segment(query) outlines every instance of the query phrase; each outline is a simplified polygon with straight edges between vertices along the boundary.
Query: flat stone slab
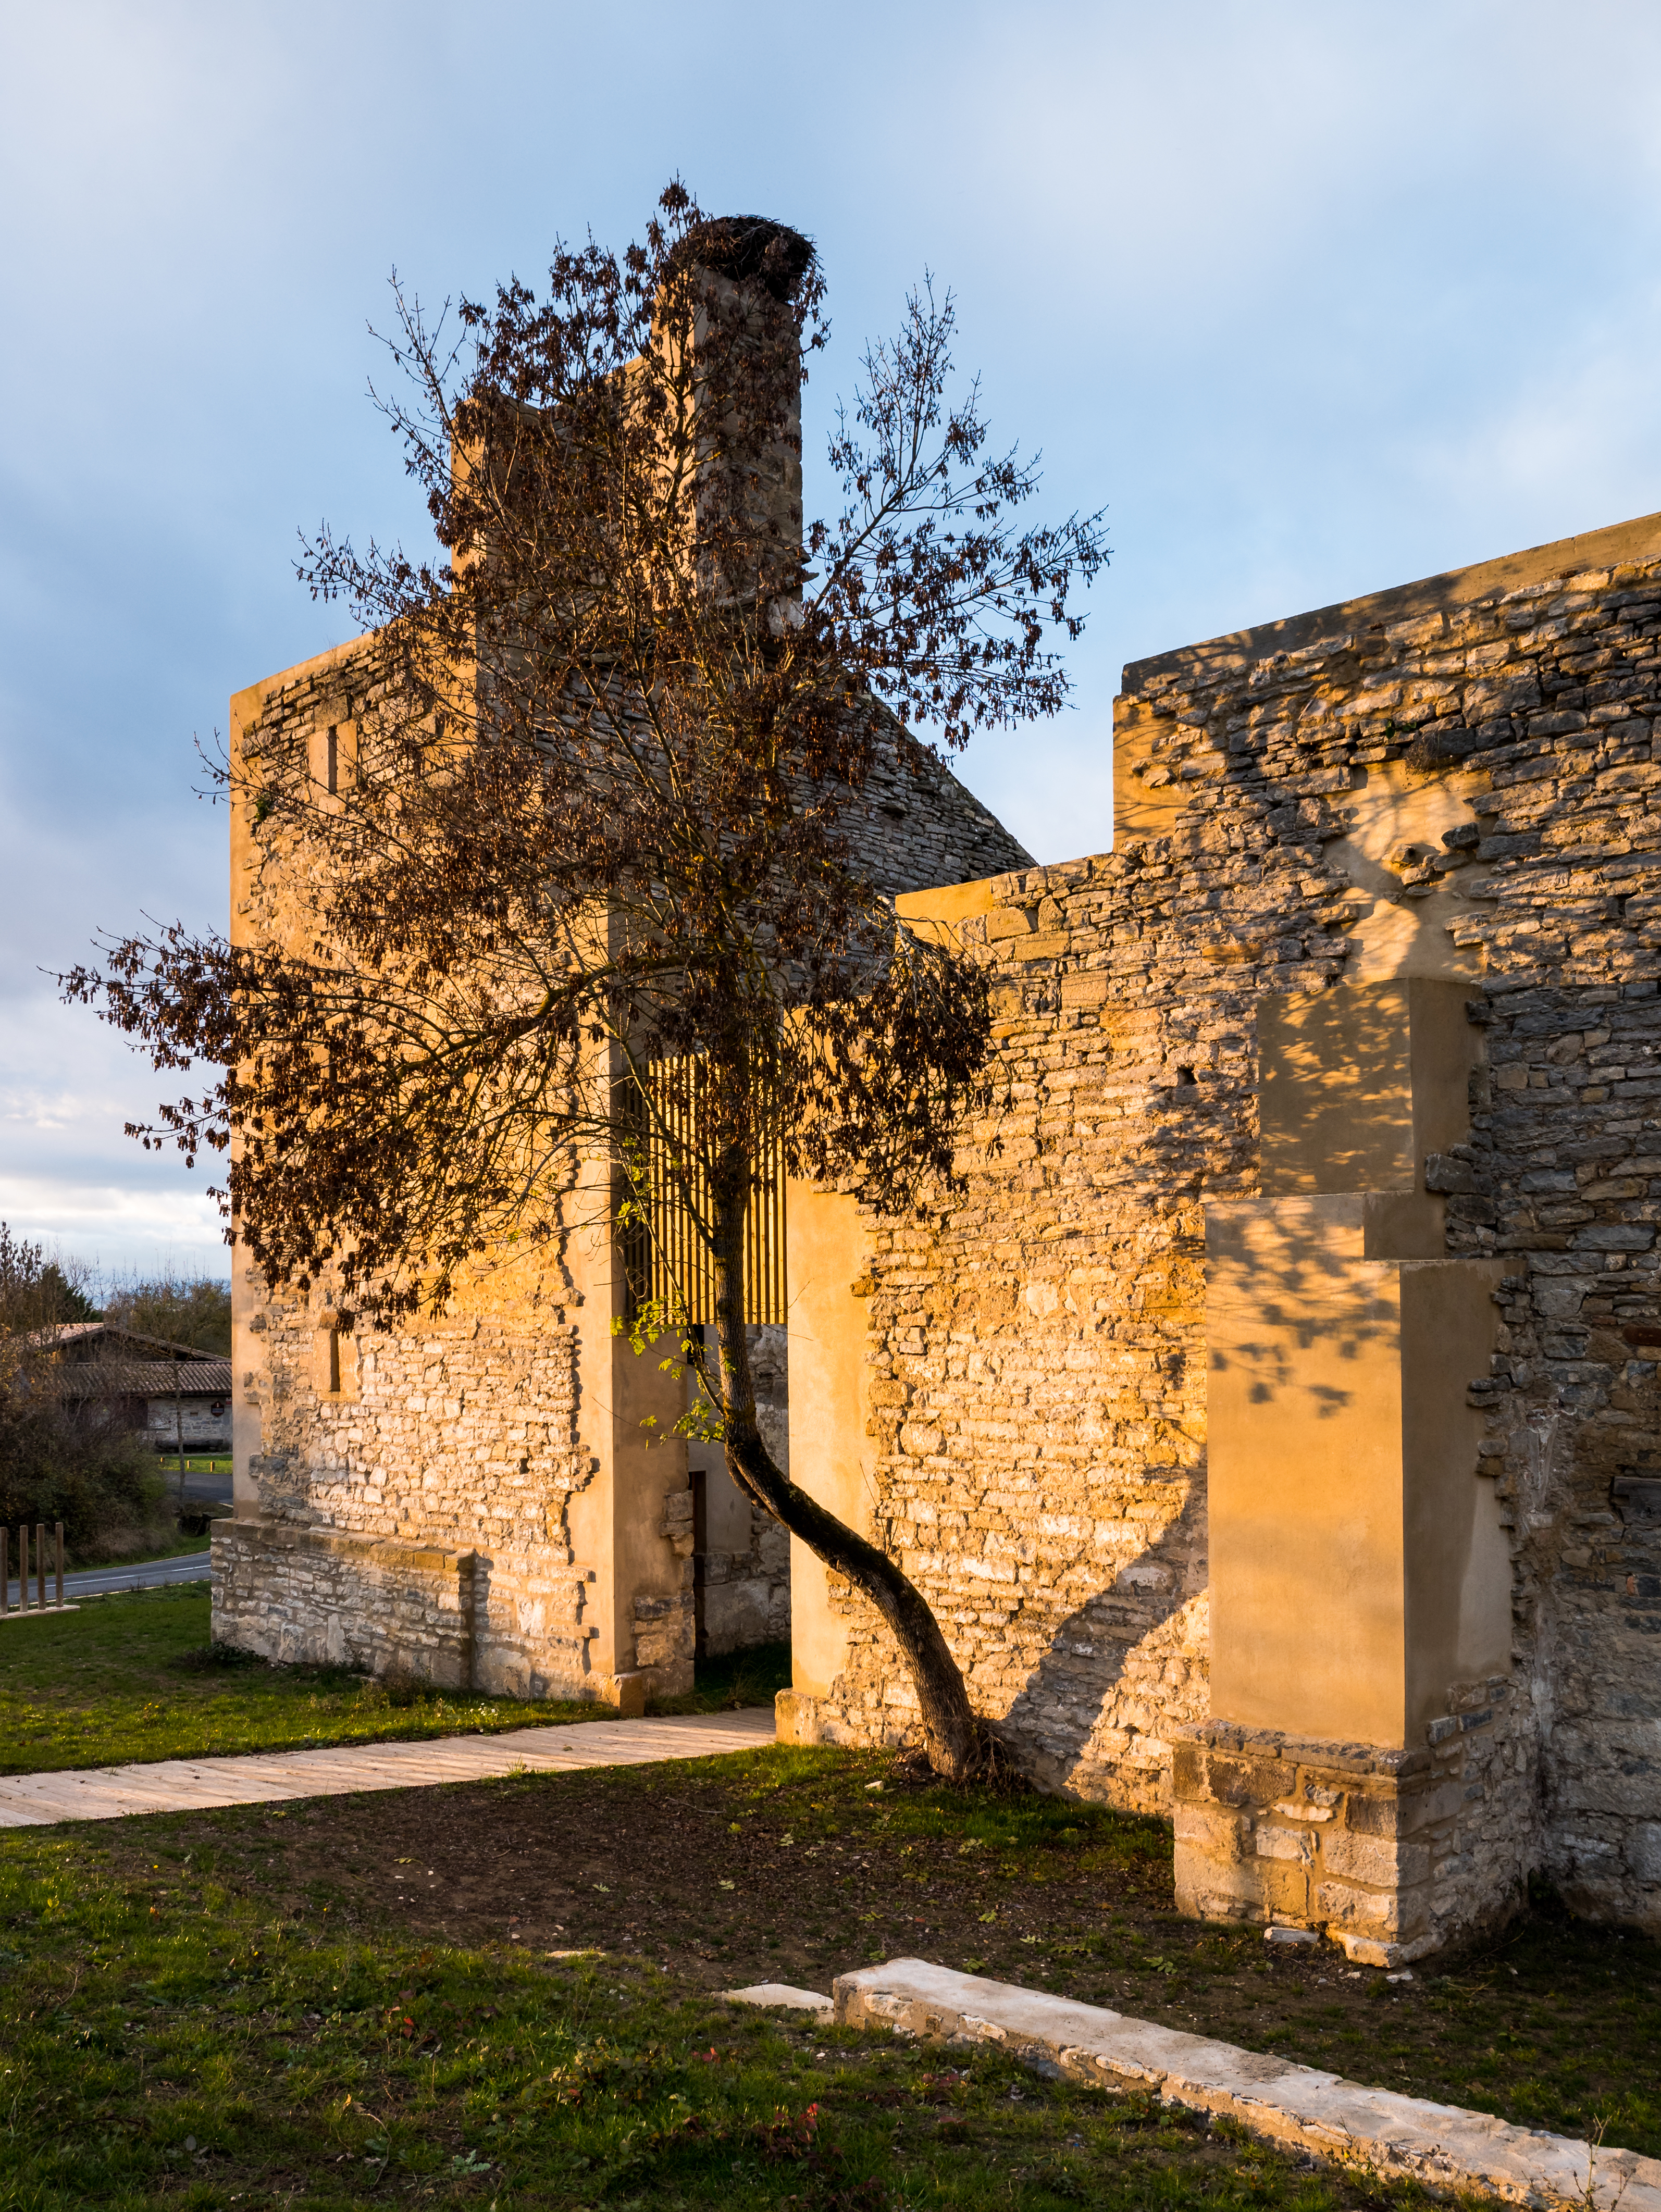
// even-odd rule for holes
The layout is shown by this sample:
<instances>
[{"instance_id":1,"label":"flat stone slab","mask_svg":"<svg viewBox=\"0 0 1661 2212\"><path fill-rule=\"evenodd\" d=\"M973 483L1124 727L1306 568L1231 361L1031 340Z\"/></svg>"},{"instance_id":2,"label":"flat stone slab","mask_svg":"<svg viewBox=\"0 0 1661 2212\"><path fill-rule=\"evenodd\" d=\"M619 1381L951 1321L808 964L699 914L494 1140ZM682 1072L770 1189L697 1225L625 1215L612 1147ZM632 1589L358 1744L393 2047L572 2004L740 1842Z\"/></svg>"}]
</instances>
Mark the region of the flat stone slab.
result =
<instances>
[{"instance_id":1,"label":"flat stone slab","mask_svg":"<svg viewBox=\"0 0 1661 2212\"><path fill-rule=\"evenodd\" d=\"M1438 2191L1476 2189L1508 2201L1544 2209L1594 2205L1602 2212L1661 2212L1661 2160L1516 2127L1483 2114L1356 2084L1335 2075L1049 1995L958 1972L917 1960L899 1960L837 1977L833 1985L837 2021L937 2039L993 2045L1044 2073L1110 2087L1153 2089L1166 2102L1235 2118L1261 2136L1307 2151L1323 2161L1413 2178Z\"/></svg>"},{"instance_id":2,"label":"flat stone slab","mask_svg":"<svg viewBox=\"0 0 1661 2212\"><path fill-rule=\"evenodd\" d=\"M769 1982L719 1993L725 2001L762 2007L777 2007L811 2014L817 2019L829 2025L835 2017L834 2001L830 1996L788 1984Z\"/></svg>"},{"instance_id":3,"label":"flat stone slab","mask_svg":"<svg viewBox=\"0 0 1661 2212\"><path fill-rule=\"evenodd\" d=\"M554 1771L705 1757L756 1748L776 1739L773 1711L764 1706L729 1713L567 1723L506 1733L153 1763L0 1778L0 1827L16 1827L379 1790L423 1788L531 1771Z\"/></svg>"}]
</instances>

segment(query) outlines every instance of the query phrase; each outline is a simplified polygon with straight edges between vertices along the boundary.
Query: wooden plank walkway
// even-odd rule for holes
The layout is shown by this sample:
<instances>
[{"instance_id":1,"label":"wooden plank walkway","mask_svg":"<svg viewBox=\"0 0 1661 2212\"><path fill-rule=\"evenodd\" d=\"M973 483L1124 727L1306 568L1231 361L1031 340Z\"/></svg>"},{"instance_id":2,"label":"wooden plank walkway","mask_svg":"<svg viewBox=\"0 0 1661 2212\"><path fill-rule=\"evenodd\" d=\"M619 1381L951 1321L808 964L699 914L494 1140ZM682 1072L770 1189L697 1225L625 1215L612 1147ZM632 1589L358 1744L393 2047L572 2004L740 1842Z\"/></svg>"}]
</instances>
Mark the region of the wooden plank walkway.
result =
<instances>
[{"instance_id":1,"label":"wooden plank walkway","mask_svg":"<svg viewBox=\"0 0 1661 2212\"><path fill-rule=\"evenodd\" d=\"M554 1771L705 1757L757 1748L775 1741L774 1712L764 1707L720 1714L594 1722L423 1741L342 1746L304 1751L186 1759L0 1778L0 1827L19 1827L369 1791L419 1788L501 1777L520 1771Z\"/></svg>"}]
</instances>

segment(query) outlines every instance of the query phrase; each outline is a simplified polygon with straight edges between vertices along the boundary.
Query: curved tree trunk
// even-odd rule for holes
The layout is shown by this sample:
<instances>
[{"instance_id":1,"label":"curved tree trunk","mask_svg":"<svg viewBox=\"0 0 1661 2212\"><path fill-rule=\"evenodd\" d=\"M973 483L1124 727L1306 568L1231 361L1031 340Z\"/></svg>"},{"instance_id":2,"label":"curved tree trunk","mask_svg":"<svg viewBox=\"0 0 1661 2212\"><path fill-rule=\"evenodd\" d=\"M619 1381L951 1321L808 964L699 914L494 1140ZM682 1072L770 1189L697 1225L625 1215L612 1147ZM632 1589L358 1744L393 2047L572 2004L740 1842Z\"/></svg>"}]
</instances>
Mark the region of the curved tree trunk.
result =
<instances>
[{"instance_id":1,"label":"curved tree trunk","mask_svg":"<svg viewBox=\"0 0 1661 2212\"><path fill-rule=\"evenodd\" d=\"M739 1184L735 1202L732 1187L715 1194L716 1316L728 1469L742 1490L811 1548L832 1571L845 1576L873 1603L896 1638L916 1688L928 1757L937 1773L956 1781L972 1774L983 1762L983 1741L962 1674L928 1603L891 1557L838 1519L779 1470L759 1431L744 1317L742 1263L745 1185Z\"/></svg>"}]
</instances>

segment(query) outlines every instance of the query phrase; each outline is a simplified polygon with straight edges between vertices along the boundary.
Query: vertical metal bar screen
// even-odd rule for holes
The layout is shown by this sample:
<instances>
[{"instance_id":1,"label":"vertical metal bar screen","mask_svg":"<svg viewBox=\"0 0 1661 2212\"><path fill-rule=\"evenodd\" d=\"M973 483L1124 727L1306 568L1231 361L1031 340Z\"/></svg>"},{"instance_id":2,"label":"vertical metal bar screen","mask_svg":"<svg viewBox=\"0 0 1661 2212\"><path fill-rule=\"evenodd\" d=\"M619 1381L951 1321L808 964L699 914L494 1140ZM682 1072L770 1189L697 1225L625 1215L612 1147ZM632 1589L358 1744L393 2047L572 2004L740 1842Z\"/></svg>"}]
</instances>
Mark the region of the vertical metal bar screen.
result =
<instances>
[{"instance_id":1,"label":"vertical metal bar screen","mask_svg":"<svg viewBox=\"0 0 1661 2212\"><path fill-rule=\"evenodd\" d=\"M709 1079L702 1060L681 1059L653 1062L647 1076L647 1098L635 1095L630 1118L637 1128L645 1182L637 1200L648 1218L629 1221L619 1234L631 1316L648 1299L661 1298L693 1325L712 1325L715 1320L714 1267L697 1222L711 1219L707 1182L697 1140ZM761 1141L756 1164L759 1188L752 1188L745 1216L745 1322L782 1324L786 1318L785 1174L782 1132L772 1121Z\"/></svg>"}]
</instances>

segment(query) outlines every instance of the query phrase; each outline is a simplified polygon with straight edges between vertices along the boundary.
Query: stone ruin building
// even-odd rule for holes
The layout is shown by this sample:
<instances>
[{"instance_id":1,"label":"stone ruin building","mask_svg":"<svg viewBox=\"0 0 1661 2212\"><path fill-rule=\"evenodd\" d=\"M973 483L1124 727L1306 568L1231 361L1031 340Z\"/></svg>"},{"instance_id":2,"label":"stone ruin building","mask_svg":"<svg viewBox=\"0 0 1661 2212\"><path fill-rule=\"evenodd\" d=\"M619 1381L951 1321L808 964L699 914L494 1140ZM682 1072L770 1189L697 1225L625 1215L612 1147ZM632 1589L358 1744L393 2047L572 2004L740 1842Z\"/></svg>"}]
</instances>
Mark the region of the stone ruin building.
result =
<instances>
[{"instance_id":1,"label":"stone ruin building","mask_svg":"<svg viewBox=\"0 0 1661 2212\"><path fill-rule=\"evenodd\" d=\"M849 1197L791 1184L786 1200L787 1323L764 1336L774 1435L798 1481L889 1546L930 1600L984 1712L1044 1785L1175 1821L1178 1899L1191 1912L1321 1929L1360 1961L1396 1964L1508 1913L1537 1872L1585 1913L1661 1929L1661 514L1133 663L1116 706L1111 850L1043 868L943 769L913 776L902 738L872 795L871 867L919 929L949 930L992 971L1003 1110L961 1133L965 1191L927 1223L871 1218ZM480 1273L448 1317L374 1336L342 1332L324 1297L273 1296L240 1263L235 1281L236 1514L215 1529L215 1633L278 1658L330 1658L484 1690L617 1699L686 1686L694 1657L790 1634L795 1686L779 1698L780 1735L796 1742L901 1741L916 1721L911 1688L873 1614L800 1546L756 1517L707 1449L645 1442L676 1387L610 1334L626 1294L616 1239L597 1235L546 1261ZM380 678L372 636L257 684L232 701L233 745L277 732L322 763L347 759ZM293 886L240 811L233 828L233 928L245 940L273 930Z\"/></svg>"}]
</instances>

